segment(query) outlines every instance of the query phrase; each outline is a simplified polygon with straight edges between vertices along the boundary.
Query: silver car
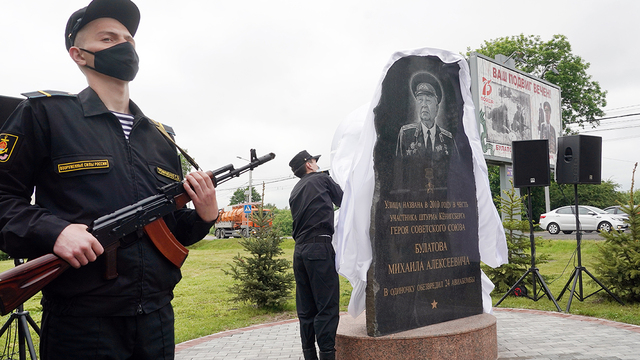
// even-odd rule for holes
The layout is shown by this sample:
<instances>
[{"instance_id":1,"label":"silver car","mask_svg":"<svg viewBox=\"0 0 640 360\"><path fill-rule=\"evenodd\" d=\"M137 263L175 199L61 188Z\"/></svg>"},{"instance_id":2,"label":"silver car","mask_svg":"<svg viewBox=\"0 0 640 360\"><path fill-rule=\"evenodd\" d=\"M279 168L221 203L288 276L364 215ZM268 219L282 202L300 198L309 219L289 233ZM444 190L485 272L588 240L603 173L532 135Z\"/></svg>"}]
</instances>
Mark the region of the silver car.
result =
<instances>
[{"instance_id":1,"label":"silver car","mask_svg":"<svg viewBox=\"0 0 640 360\"><path fill-rule=\"evenodd\" d=\"M582 231L594 231L596 230L609 232L613 230L623 231L628 228L628 224L622 216L607 213L601 209L590 206L579 206L579 215L580 227ZM547 230L551 234L557 234L561 231L566 234L570 234L576 230L576 225L575 206L564 206L540 215L540 227Z\"/></svg>"},{"instance_id":2,"label":"silver car","mask_svg":"<svg viewBox=\"0 0 640 360\"><path fill-rule=\"evenodd\" d=\"M610 214L613 214L618 215L626 219L628 219L628 215L624 212L622 211L621 206L612 206L605 208L604 211Z\"/></svg>"}]
</instances>

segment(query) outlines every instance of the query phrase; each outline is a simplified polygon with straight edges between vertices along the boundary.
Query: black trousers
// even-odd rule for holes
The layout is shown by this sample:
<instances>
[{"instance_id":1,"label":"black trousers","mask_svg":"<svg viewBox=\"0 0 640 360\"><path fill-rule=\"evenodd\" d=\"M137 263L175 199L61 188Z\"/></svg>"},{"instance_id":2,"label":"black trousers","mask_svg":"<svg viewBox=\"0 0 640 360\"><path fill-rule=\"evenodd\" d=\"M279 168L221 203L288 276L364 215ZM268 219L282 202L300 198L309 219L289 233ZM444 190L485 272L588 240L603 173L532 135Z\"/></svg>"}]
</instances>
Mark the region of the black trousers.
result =
<instances>
[{"instance_id":1,"label":"black trousers","mask_svg":"<svg viewBox=\"0 0 640 360\"><path fill-rule=\"evenodd\" d=\"M43 312L40 352L41 360L103 359L108 360L145 360L149 359L162 360L175 359L174 320L173 307L169 304L152 313L133 316L109 317L80 317L62 316L48 312Z\"/></svg>"},{"instance_id":2,"label":"black trousers","mask_svg":"<svg viewBox=\"0 0 640 360\"><path fill-rule=\"evenodd\" d=\"M335 347L335 340L339 319L339 278L335 268L335 251L330 243L309 243L295 246L293 265L296 282L296 300L297 312L300 323L300 331L303 349L315 348L316 338L320 351L333 351Z\"/></svg>"}]
</instances>

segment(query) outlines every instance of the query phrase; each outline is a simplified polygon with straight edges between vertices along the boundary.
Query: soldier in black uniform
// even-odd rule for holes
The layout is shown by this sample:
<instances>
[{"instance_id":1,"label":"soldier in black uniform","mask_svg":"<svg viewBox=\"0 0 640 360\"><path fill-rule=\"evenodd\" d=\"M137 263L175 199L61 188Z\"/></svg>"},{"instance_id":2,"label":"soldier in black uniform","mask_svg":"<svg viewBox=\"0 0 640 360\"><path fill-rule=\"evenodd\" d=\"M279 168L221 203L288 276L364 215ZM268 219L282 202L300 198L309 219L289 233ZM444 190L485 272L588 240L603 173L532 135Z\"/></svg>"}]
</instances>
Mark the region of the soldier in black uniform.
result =
<instances>
[{"instance_id":1,"label":"soldier in black uniform","mask_svg":"<svg viewBox=\"0 0 640 360\"><path fill-rule=\"evenodd\" d=\"M130 0L95 0L86 7L75 12L68 21L65 34L66 46L70 56L86 77L89 86L77 95L48 91L31 92L9 118L0 132L5 145L0 156L0 246L12 256L32 258L53 252L73 267L43 289L43 314L40 351L42 359L174 359L173 289L181 277L180 271L162 255L143 232L131 234L122 239L117 254L117 279L104 280L105 265L102 244L87 231L87 225L97 218L157 193L159 187L182 179L181 164L175 147L129 97L129 83L136 75L138 63L134 39L140 16L138 9ZM205 236L216 219L218 212L215 189L209 177L203 172L195 172L186 176L184 187L196 209L181 209L163 218L182 245L193 244ZM35 204L29 203L35 188Z\"/></svg>"},{"instance_id":2,"label":"soldier in black uniform","mask_svg":"<svg viewBox=\"0 0 640 360\"><path fill-rule=\"evenodd\" d=\"M302 345L305 360L317 359L315 344L316 338L320 353L320 360L331 360L335 358L335 339L339 318L339 280L335 265L335 252L331 242L334 231L334 204L339 207L344 193L328 174L318 171L317 161L319 156L312 156L305 150L299 153L290 161L289 165L296 176L302 178L292 189L289 201L293 220L293 236L296 242L293 263L296 286L296 303L300 326Z\"/></svg>"}]
</instances>

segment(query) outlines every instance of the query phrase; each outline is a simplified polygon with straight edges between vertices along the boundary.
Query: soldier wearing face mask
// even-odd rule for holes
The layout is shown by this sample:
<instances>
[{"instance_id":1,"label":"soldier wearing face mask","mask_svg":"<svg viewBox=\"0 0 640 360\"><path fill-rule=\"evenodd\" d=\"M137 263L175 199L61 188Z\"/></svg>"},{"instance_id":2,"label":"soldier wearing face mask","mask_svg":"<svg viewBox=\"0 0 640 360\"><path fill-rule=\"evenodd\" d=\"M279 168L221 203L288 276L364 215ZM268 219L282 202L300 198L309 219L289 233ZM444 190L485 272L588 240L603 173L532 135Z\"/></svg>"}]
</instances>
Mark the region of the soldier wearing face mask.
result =
<instances>
[{"instance_id":1,"label":"soldier wearing face mask","mask_svg":"<svg viewBox=\"0 0 640 360\"><path fill-rule=\"evenodd\" d=\"M43 315L40 350L42 359L174 359L173 289L181 277L180 271L159 252L143 232L131 234L122 239L117 254L117 279L104 280L103 246L87 230L87 226L95 219L157 193L158 188L184 178L176 148L158 128L171 129L149 119L129 97L129 82L135 78L139 67L134 38L141 17L137 6L129 0L94 0L86 7L71 14L65 32L65 43L70 56L87 79L88 87L76 95L63 92L40 91L24 94L29 98L22 102L0 130L0 138L5 139L5 151L0 161L0 248L14 257L33 258L49 253L58 255L73 267L43 289ZM181 209L165 217L165 221L177 239L184 245L194 244L205 236L216 219L218 212L215 189L209 177L203 172L194 172L185 177L185 188L196 209ZM29 203L35 188L35 204Z\"/></svg>"}]
</instances>

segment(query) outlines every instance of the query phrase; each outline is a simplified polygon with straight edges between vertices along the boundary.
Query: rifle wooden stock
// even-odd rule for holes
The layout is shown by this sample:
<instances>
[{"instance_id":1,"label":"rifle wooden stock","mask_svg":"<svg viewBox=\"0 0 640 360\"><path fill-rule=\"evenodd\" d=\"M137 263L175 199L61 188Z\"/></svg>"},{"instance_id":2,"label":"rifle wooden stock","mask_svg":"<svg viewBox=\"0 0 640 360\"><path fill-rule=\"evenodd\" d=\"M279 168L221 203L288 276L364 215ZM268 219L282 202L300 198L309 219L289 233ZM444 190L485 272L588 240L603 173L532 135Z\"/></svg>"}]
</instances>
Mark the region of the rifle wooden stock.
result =
<instances>
[{"instance_id":1,"label":"rifle wooden stock","mask_svg":"<svg viewBox=\"0 0 640 360\"><path fill-rule=\"evenodd\" d=\"M65 261L53 254L47 254L8 270L0 274L0 312L2 316L6 315L30 298L71 266Z\"/></svg>"}]
</instances>

